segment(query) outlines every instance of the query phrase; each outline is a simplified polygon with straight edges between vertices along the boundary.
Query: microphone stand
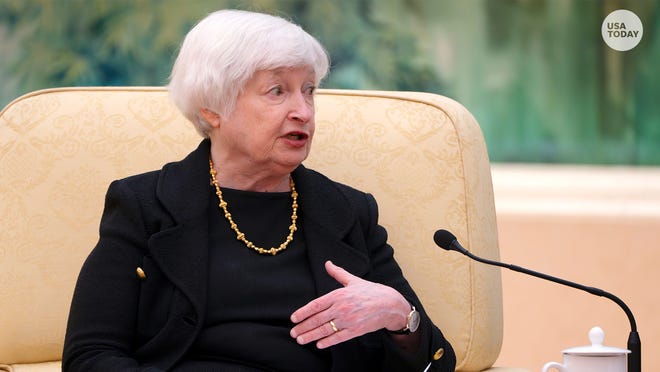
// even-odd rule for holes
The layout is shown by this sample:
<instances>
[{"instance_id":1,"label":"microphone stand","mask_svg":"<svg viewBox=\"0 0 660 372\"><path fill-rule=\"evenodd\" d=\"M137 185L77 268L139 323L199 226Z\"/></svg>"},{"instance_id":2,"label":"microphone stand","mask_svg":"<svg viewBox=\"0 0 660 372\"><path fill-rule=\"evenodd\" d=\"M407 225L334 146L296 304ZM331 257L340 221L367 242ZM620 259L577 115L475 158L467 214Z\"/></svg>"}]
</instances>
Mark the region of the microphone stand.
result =
<instances>
[{"instance_id":1,"label":"microphone stand","mask_svg":"<svg viewBox=\"0 0 660 372\"><path fill-rule=\"evenodd\" d=\"M502 267L514 271L526 274L567 286L585 291L598 296L607 298L613 301L621 307L627 316L630 323L631 329L627 342L627 347L631 352L628 361L628 372L641 372L641 341L638 333L635 319L630 309L621 299L614 295L598 288L586 286L559 278L531 270L518 266L482 258L474 255L459 244L456 239L449 245L454 249L476 261L486 264Z\"/></svg>"}]
</instances>

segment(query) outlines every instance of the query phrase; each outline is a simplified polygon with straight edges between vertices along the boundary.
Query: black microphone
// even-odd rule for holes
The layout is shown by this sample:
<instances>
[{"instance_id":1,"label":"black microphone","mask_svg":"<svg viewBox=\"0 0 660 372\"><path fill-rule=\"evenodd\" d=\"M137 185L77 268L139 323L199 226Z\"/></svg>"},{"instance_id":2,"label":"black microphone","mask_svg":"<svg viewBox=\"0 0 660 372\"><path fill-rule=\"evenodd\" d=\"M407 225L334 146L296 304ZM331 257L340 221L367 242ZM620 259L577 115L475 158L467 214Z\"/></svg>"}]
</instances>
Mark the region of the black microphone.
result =
<instances>
[{"instance_id":1,"label":"black microphone","mask_svg":"<svg viewBox=\"0 0 660 372\"><path fill-rule=\"evenodd\" d=\"M437 230L434 235L434 242L440 247L449 251L456 251L465 255L474 260L482 263L506 268L518 272L530 275L564 285L585 291L592 294L610 299L619 305L625 312L630 322L631 330L627 343L627 348L632 352L628 358L628 372L641 372L641 343L634 317L630 309L621 299L614 295L598 288L586 286L573 282L552 276L531 270L518 266L482 258L474 255L466 249L458 242L456 237L450 232L446 230Z\"/></svg>"}]
</instances>

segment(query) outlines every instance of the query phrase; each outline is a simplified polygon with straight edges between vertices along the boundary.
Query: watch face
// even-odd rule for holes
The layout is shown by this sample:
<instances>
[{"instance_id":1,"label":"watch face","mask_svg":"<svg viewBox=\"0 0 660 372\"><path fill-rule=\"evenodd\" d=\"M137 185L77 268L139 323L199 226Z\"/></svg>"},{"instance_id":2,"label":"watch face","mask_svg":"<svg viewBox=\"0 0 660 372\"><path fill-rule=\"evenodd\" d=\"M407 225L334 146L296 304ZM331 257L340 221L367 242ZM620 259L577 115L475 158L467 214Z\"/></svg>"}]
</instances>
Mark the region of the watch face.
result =
<instances>
[{"instance_id":1,"label":"watch face","mask_svg":"<svg viewBox=\"0 0 660 372\"><path fill-rule=\"evenodd\" d=\"M409 330L410 332L414 332L418 329L420 322L420 314L417 310L413 310L410 315L409 318Z\"/></svg>"}]
</instances>

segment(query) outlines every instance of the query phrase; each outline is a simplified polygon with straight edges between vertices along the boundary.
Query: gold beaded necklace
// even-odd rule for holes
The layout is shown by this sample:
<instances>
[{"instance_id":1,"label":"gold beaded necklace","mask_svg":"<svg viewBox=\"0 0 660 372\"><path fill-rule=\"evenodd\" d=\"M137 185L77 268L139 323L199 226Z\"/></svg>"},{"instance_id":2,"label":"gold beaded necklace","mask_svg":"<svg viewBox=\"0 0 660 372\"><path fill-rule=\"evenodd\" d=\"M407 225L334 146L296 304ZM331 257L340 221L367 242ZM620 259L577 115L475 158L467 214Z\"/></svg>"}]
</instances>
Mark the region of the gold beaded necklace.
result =
<instances>
[{"instance_id":1,"label":"gold beaded necklace","mask_svg":"<svg viewBox=\"0 0 660 372\"><path fill-rule=\"evenodd\" d=\"M227 208L227 204L224 200L216 177L217 173L214 168L214 166L211 158L209 157L210 174L211 176L212 182L216 190L216 194L219 199L219 207L224 211L224 215L230 224L231 228L237 235L237 239L245 243L247 247L254 250L260 254L267 254L274 255L286 249L288 245L293 239L294 232L297 230L296 224L298 203L297 205L297 196L298 196L293 179L291 177L289 180L291 190L292 204L291 224L289 227L289 233L284 242L280 244L278 248L272 247L269 249L265 249L257 246L245 238L245 234L239 230L230 213Z\"/></svg>"}]
</instances>

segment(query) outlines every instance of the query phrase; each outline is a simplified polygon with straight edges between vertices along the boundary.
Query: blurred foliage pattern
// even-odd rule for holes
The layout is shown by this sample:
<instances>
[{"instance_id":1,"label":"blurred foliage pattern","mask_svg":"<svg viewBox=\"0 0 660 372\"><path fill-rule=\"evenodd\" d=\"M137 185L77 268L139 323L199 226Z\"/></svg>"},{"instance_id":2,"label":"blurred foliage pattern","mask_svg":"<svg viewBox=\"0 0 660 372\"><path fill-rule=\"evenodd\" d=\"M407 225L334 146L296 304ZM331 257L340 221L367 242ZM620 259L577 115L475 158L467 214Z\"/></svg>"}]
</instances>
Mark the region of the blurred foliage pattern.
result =
<instances>
[{"instance_id":1,"label":"blurred foliage pattern","mask_svg":"<svg viewBox=\"0 0 660 372\"><path fill-rule=\"evenodd\" d=\"M178 47L187 31L203 16L220 8L234 8L274 13L299 23L325 45L332 57L332 69L324 88L411 90L439 93L456 99L472 111L482 127L493 162L528 162L660 165L660 7L657 0L242 0L0 0L0 108L23 93L47 87L97 85L165 85ZM615 9L629 9L639 16L644 26L642 43L626 53L609 49L601 37L601 25L605 16Z\"/></svg>"}]
</instances>

